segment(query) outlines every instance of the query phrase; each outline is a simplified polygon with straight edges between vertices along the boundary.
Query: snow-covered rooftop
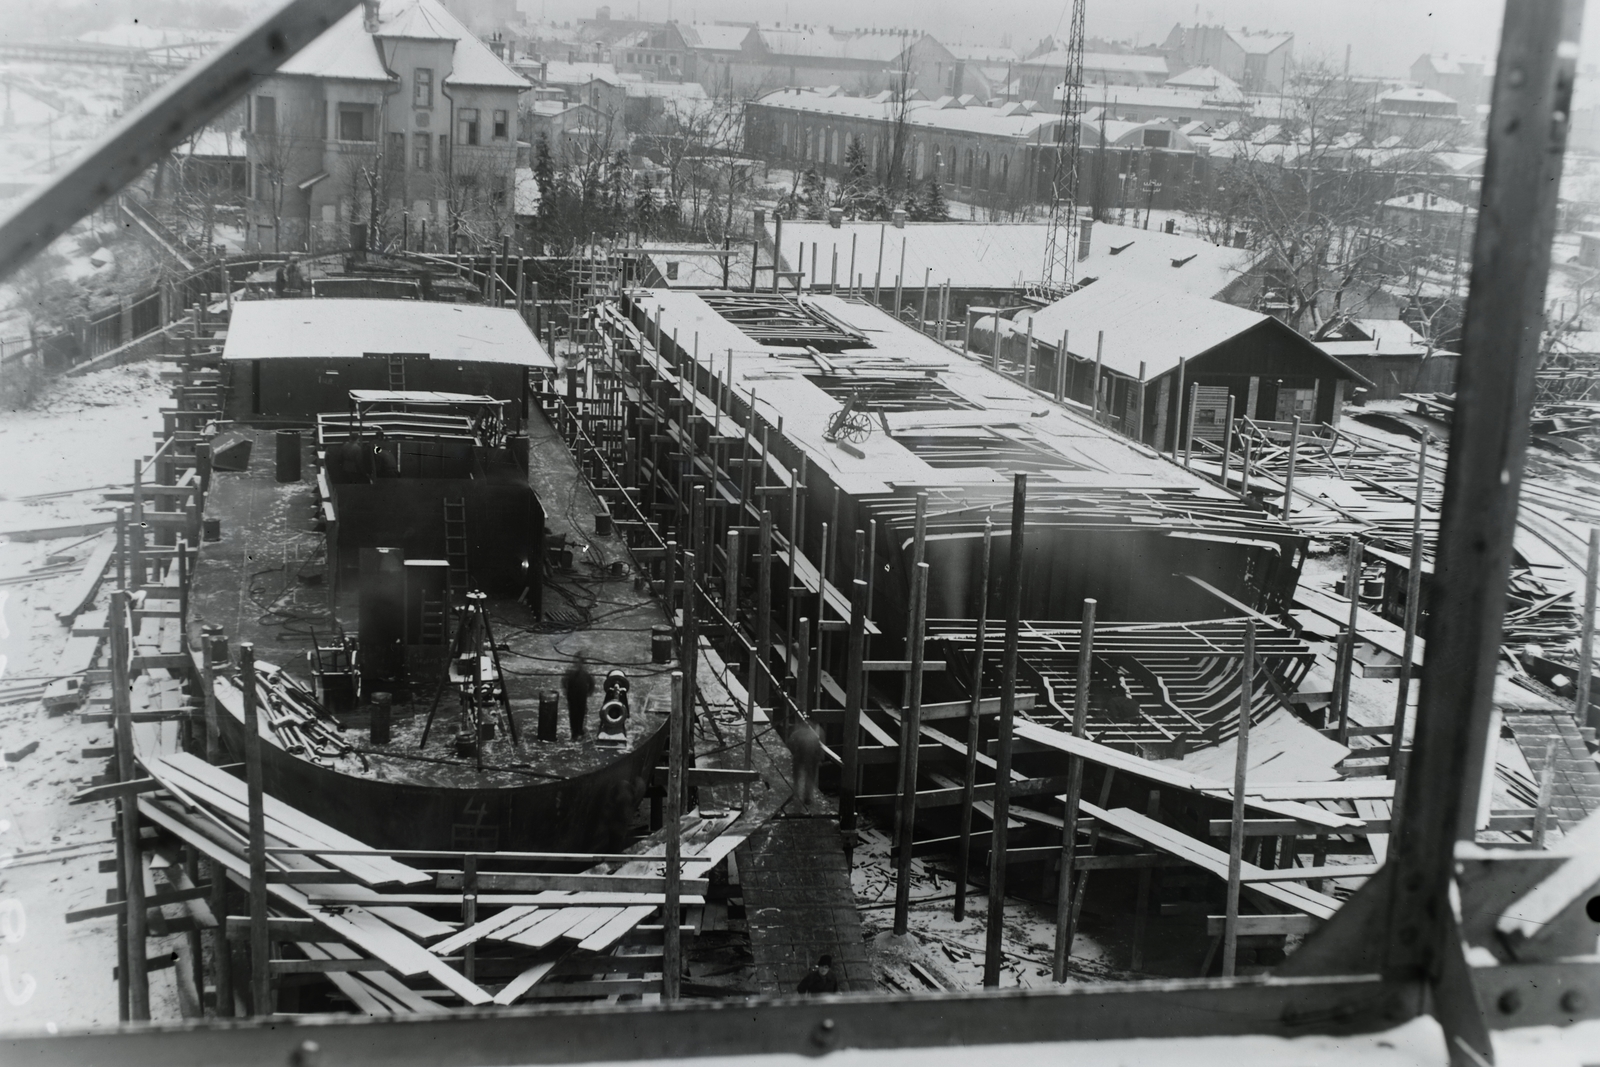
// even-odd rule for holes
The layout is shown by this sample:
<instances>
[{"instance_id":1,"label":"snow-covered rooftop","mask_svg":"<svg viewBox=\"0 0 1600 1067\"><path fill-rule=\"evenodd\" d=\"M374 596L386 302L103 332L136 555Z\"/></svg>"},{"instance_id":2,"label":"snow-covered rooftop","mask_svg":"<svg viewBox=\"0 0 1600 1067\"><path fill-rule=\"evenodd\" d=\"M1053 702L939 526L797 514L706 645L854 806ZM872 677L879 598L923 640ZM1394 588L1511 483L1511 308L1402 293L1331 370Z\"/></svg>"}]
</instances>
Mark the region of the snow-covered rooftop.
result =
<instances>
[{"instance_id":1,"label":"snow-covered rooftop","mask_svg":"<svg viewBox=\"0 0 1600 1067\"><path fill-rule=\"evenodd\" d=\"M1142 364L1147 380L1176 368L1182 359L1195 357L1269 320L1270 316L1162 286L1106 277L1035 312L1018 315L1011 328L1024 331L1031 318L1035 338L1055 346L1067 331L1069 350L1083 358L1095 359L1097 335L1103 331L1105 338L1102 356L1106 367L1130 377L1138 377Z\"/></svg>"},{"instance_id":2,"label":"snow-covered rooftop","mask_svg":"<svg viewBox=\"0 0 1600 1067\"><path fill-rule=\"evenodd\" d=\"M936 101L912 100L907 107L906 120L909 126L1017 137L1031 137L1059 122L1058 116L1047 113L1004 113L1002 109L983 106L963 107L938 105ZM808 89L784 89L762 96L758 102L762 105L809 113L864 119L895 120L898 104L877 98L830 95Z\"/></svg>"},{"instance_id":3,"label":"snow-covered rooftop","mask_svg":"<svg viewBox=\"0 0 1600 1067\"><path fill-rule=\"evenodd\" d=\"M443 80L452 85L525 89L528 81L513 71L436 0L386 0L381 4L377 33L366 32L363 8L358 6L279 68L280 73L353 81L391 81L378 46L378 39L453 40L452 70Z\"/></svg>"},{"instance_id":4,"label":"snow-covered rooftop","mask_svg":"<svg viewBox=\"0 0 1600 1067\"><path fill-rule=\"evenodd\" d=\"M223 353L224 360L361 358L365 353L427 353L431 359L551 368L555 365L525 322L511 309L416 301L329 298L321 299L243 301L235 304Z\"/></svg>"},{"instance_id":5,"label":"snow-covered rooftop","mask_svg":"<svg viewBox=\"0 0 1600 1067\"><path fill-rule=\"evenodd\" d=\"M805 248L804 288L831 283L832 255L837 250L841 285L847 276L854 241L856 271L870 287L878 273L878 246L884 246L882 285L892 288L904 254L904 286L920 286L931 267L931 284L949 283L957 289L1007 289L1042 278L1047 228L1044 223L908 223L902 228L879 222L846 222L836 229L825 221L785 220L782 255L787 271L799 268L799 249ZM1099 224L1092 229L1089 256L1077 262L1077 278L1128 278L1207 298L1221 292L1249 266L1252 252L1215 245L1199 238ZM770 242L774 231L769 221L765 235Z\"/></svg>"}]
</instances>

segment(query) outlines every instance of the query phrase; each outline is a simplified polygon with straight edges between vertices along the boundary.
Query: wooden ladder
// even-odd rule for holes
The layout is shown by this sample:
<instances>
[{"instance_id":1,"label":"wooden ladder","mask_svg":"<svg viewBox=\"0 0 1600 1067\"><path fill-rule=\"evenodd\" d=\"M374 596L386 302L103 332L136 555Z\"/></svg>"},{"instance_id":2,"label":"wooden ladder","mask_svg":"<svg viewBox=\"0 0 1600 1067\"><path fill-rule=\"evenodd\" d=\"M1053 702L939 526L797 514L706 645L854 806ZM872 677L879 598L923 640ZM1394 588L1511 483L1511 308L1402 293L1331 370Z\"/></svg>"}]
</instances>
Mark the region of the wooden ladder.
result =
<instances>
[{"instance_id":1,"label":"wooden ladder","mask_svg":"<svg viewBox=\"0 0 1600 1067\"><path fill-rule=\"evenodd\" d=\"M406 377L404 356L397 354L389 354L388 359L388 377L390 391L406 391Z\"/></svg>"},{"instance_id":2,"label":"wooden ladder","mask_svg":"<svg viewBox=\"0 0 1600 1067\"><path fill-rule=\"evenodd\" d=\"M465 594L469 582L466 531L466 511L464 499L444 500L445 556L448 566L448 587L453 594Z\"/></svg>"}]
</instances>

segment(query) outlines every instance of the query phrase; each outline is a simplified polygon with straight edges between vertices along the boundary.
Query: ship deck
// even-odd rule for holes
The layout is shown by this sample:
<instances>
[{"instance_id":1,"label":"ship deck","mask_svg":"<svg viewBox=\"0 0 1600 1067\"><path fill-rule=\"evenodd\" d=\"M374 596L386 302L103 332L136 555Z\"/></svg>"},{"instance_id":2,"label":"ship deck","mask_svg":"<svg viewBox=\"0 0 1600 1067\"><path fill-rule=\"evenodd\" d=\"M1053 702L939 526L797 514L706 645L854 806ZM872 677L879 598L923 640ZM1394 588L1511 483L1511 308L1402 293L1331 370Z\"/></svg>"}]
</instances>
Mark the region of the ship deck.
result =
<instances>
[{"instance_id":1,"label":"ship deck","mask_svg":"<svg viewBox=\"0 0 1600 1067\"><path fill-rule=\"evenodd\" d=\"M571 569L547 571L539 614L520 601L489 600L489 615L500 658L520 743L512 744L504 732L483 746L481 770L474 759L456 757L454 743L460 711L453 693L443 693L425 748L419 742L438 679L415 676L409 700L396 699L391 742L375 747L367 737L367 710L338 716L347 728L342 736L358 753L323 763L333 769L393 783L471 788L496 788L569 778L603 767L657 733L669 705L671 664L651 663L651 627L666 620L647 588L635 589L635 569L621 536L594 533L599 504L555 430L536 409L531 413L529 479L546 512L546 532L565 538L575 557ZM243 472L214 472L204 514L221 522L221 541L203 544L196 560L189 609L195 624L219 626L232 644L253 641L257 660L276 664L310 689L312 649L318 636L327 644L336 630L355 631L358 606L353 588L341 593L338 605L330 605L326 542L315 521L316 467L309 433L302 444L301 480L283 485L276 482L272 431L235 427L255 440L250 463ZM539 695L545 692L563 693L562 676L580 650L595 680L586 736L572 740L563 694L556 742L536 741ZM626 749L595 743L600 681L615 666L631 679L631 712Z\"/></svg>"}]
</instances>

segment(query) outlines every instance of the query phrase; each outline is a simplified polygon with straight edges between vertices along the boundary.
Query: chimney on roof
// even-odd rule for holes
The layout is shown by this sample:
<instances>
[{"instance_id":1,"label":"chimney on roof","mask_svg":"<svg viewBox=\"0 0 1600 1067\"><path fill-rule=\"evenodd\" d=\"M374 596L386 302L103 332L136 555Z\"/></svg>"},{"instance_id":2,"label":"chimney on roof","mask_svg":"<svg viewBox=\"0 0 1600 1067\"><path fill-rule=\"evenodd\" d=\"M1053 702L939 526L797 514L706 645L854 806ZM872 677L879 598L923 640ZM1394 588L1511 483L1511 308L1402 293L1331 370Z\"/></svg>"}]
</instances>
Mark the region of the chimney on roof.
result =
<instances>
[{"instance_id":1,"label":"chimney on roof","mask_svg":"<svg viewBox=\"0 0 1600 1067\"><path fill-rule=\"evenodd\" d=\"M903 208L897 208L893 210L892 219L892 223L897 228L904 229L907 221L907 211Z\"/></svg>"},{"instance_id":2,"label":"chimney on roof","mask_svg":"<svg viewBox=\"0 0 1600 1067\"><path fill-rule=\"evenodd\" d=\"M376 34L380 27L380 5L379 0L363 0L363 27L365 32L369 34Z\"/></svg>"},{"instance_id":3,"label":"chimney on roof","mask_svg":"<svg viewBox=\"0 0 1600 1067\"><path fill-rule=\"evenodd\" d=\"M843 217L843 207L830 207L828 213L828 220L831 227L837 229L841 228Z\"/></svg>"},{"instance_id":4,"label":"chimney on roof","mask_svg":"<svg viewBox=\"0 0 1600 1067\"><path fill-rule=\"evenodd\" d=\"M1091 243L1094 220L1090 218L1080 219L1077 255L1077 260L1081 262L1087 259L1091 251Z\"/></svg>"}]
</instances>

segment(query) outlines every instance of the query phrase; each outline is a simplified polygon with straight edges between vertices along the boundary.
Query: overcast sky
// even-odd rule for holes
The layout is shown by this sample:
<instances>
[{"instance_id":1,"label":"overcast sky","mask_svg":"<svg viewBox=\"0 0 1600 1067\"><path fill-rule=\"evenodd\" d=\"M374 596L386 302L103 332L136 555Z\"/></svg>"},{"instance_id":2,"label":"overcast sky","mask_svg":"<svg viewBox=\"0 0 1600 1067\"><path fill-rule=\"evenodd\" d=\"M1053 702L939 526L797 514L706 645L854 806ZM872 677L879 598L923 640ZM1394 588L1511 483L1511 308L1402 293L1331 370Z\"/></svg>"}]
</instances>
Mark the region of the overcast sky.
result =
<instances>
[{"instance_id":1,"label":"overcast sky","mask_svg":"<svg viewBox=\"0 0 1600 1067\"><path fill-rule=\"evenodd\" d=\"M1498 42L1502 0L1202 0L1088 0L1086 20L1089 35L1152 42L1162 40L1176 22L1218 22L1231 26L1294 31L1297 57L1325 56L1341 64L1348 44L1355 70L1401 77L1424 51L1490 55ZM996 43L1008 33L1013 44L1027 47L1045 34L1059 34L1071 4L1062 0L877 0L871 4L848 0L610 0L614 18L640 12L648 19L678 19L798 22L846 27L866 25L916 27L953 41ZM561 20L592 16L599 0L520 0L522 9Z\"/></svg>"}]
</instances>

